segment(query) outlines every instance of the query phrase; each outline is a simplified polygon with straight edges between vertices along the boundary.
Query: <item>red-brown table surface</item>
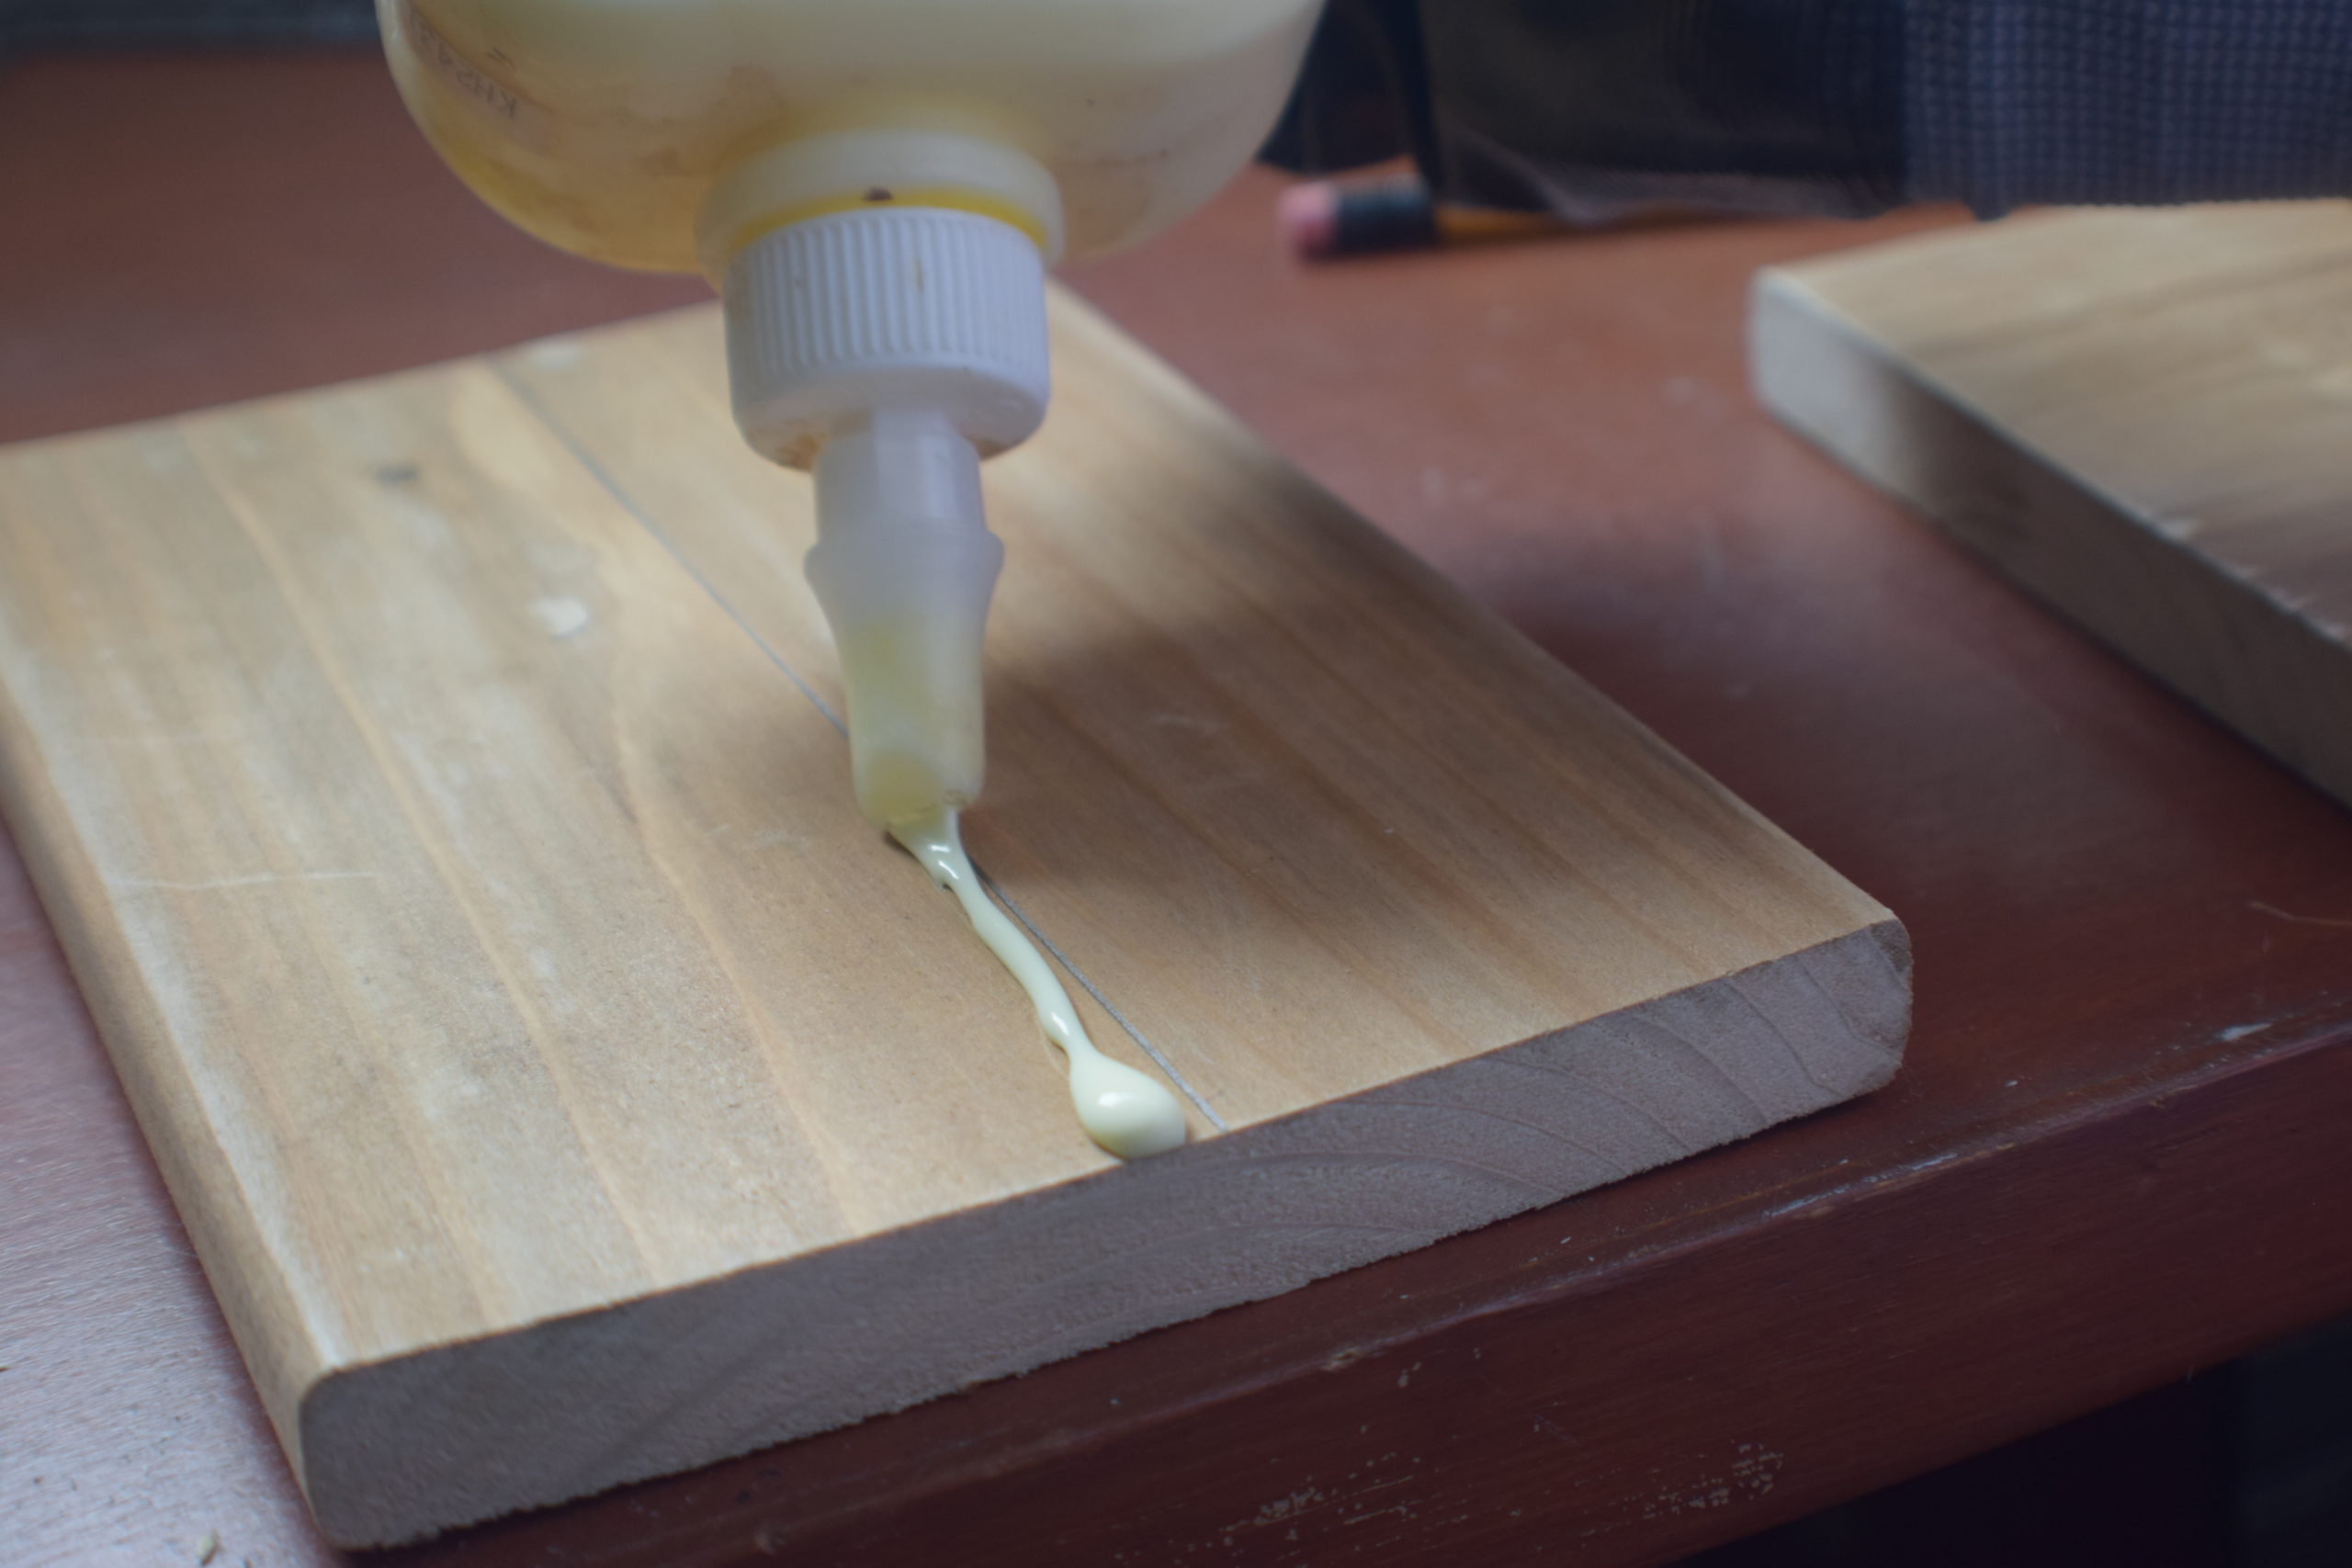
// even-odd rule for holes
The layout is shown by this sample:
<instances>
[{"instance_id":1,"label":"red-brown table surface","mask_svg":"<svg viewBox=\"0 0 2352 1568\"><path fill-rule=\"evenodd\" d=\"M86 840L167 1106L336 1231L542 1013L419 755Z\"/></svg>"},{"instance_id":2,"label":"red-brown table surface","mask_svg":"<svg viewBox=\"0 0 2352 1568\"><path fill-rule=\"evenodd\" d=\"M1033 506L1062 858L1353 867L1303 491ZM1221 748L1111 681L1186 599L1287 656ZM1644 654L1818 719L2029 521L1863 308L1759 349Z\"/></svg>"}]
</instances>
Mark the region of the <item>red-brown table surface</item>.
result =
<instances>
[{"instance_id":1,"label":"red-brown table surface","mask_svg":"<svg viewBox=\"0 0 2352 1568\"><path fill-rule=\"evenodd\" d=\"M1742 384L1741 295L1754 266L1951 219L1702 226L1302 270L1274 254L1263 174L1155 246L1077 270L1078 286L1306 468L1456 578L1906 919L1917 948L1917 1029L1904 1074L1869 1100L1416 1254L865 1426L376 1560L388 1564L1651 1562L1742 1534L2060 1420L2352 1305L2352 818L2053 618L1758 415ZM474 206L419 144L372 59L334 55L28 62L0 72L0 438L32 436L408 366L696 299L700 285L614 275L543 251ZM337 1561L313 1532L17 858L0 854L0 1554L9 1564L186 1562L274 1568Z\"/></svg>"}]
</instances>

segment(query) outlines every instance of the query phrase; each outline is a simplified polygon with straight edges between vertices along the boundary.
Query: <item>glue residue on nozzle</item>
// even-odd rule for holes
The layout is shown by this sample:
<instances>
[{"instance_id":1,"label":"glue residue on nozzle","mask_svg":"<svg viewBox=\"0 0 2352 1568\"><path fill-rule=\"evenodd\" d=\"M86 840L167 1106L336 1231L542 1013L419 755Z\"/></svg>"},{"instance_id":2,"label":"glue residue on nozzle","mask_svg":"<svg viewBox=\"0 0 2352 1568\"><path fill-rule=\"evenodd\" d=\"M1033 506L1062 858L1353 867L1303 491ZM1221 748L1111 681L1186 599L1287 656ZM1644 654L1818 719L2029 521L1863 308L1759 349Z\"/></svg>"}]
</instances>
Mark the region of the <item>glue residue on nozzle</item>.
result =
<instances>
[{"instance_id":1,"label":"glue residue on nozzle","mask_svg":"<svg viewBox=\"0 0 2352 1568\"><path fill-rule=\"evenodd\" d=\"M863 815L883 829L961 808L976 798L983 778L985 756L983 696L976 631L969 648L950 645L964 640L958 630L909 616L868 622L850 629L840 645L847 692L854 787Z\"/></svg>"}]
</instances>

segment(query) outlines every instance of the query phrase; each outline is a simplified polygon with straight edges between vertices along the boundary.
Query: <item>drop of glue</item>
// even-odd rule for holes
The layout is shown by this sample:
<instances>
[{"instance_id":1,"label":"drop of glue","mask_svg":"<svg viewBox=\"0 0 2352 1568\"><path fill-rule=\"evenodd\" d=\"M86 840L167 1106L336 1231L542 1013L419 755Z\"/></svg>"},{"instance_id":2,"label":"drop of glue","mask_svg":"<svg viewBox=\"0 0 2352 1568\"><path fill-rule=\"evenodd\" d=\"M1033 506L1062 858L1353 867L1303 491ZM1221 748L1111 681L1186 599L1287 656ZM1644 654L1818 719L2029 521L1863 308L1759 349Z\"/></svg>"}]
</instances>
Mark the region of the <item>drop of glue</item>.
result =
<instances>
[{"instance_id":1,"label":"drop of glue","mask_svg":"<svg viewBox=\"0 0 2352 1568\"><path fill-rule=\"evenodd\" d=\"M1066 1056L1072 1101L1080 1125L1099 1146L1125 1160L1171 1151L1186 1141L1185 1117L1174 1096L1156 1079L1103 1055L1087 1034L1063 987L1037 948L989 896L962 844L957 813L950 810L891 827L892 836L916 857L934 882L956 897L975 931L1027 993L1044 1033Z\"/></svg>"}]
</instances>

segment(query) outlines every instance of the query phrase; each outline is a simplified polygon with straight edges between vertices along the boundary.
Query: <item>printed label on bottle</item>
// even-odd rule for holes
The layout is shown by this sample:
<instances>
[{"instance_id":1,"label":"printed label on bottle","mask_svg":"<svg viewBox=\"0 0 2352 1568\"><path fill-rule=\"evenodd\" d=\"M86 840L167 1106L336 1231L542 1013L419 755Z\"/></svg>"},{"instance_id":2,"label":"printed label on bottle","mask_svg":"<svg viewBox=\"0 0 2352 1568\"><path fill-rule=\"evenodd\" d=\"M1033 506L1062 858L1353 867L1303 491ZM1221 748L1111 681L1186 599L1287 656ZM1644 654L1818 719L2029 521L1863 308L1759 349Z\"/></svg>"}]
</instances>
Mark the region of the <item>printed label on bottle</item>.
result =
<instances>
[{"instance_id":1,"label":"printed label on bottle","mask_svg":"<svg viewBox=\"0 0 2352 1568\"><path fill-rule=\"evenodd\" d=\"M401 26L415 59L438 76L478 113L500 124L508 137L534 147L545 144L549 111L527 98L493 72L500 57L493 49L488 60L477 60L457 45L423 13L416 0L401 0Z\"/></svg>"}]
</instances>

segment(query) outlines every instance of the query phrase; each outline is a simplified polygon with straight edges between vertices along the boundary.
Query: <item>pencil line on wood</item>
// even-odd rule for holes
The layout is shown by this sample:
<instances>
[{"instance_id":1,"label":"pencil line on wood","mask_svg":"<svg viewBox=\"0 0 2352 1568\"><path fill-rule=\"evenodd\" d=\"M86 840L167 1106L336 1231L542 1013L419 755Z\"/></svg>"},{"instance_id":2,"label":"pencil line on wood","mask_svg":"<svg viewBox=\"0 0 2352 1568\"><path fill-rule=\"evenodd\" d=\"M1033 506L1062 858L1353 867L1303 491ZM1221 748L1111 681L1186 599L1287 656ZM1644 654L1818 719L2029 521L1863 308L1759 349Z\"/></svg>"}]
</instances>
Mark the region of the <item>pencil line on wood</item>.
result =
<instances>
[{"instance_id":1,"label":"pencil line on wood","mask_svg":"<svg viewBox=\"0 0 2352 1568\"><path fill-rule=\"evenodd\" d=\"M493 372L618 505L640 525L732 622L838 731L846 736L846 723L757 631L657 523L541 401L527 385L514 376L503 363L491 360Z\"/></svg>"},{"instance_id":2,"label":"pencil line on wood","mask_svg":"<svg viewBox=\"0 0 2352 1568\"><path fill-rule=\"evenodd\" d=\"M1065 953L986 872L976 865L984 886L1076 982L1093 998L1139 1049L1148 1055L1219 1132L1230 1132L1230 1126L1165 1055L1153 1045L1093 982Z\"/></svg>"}]
</instances>

